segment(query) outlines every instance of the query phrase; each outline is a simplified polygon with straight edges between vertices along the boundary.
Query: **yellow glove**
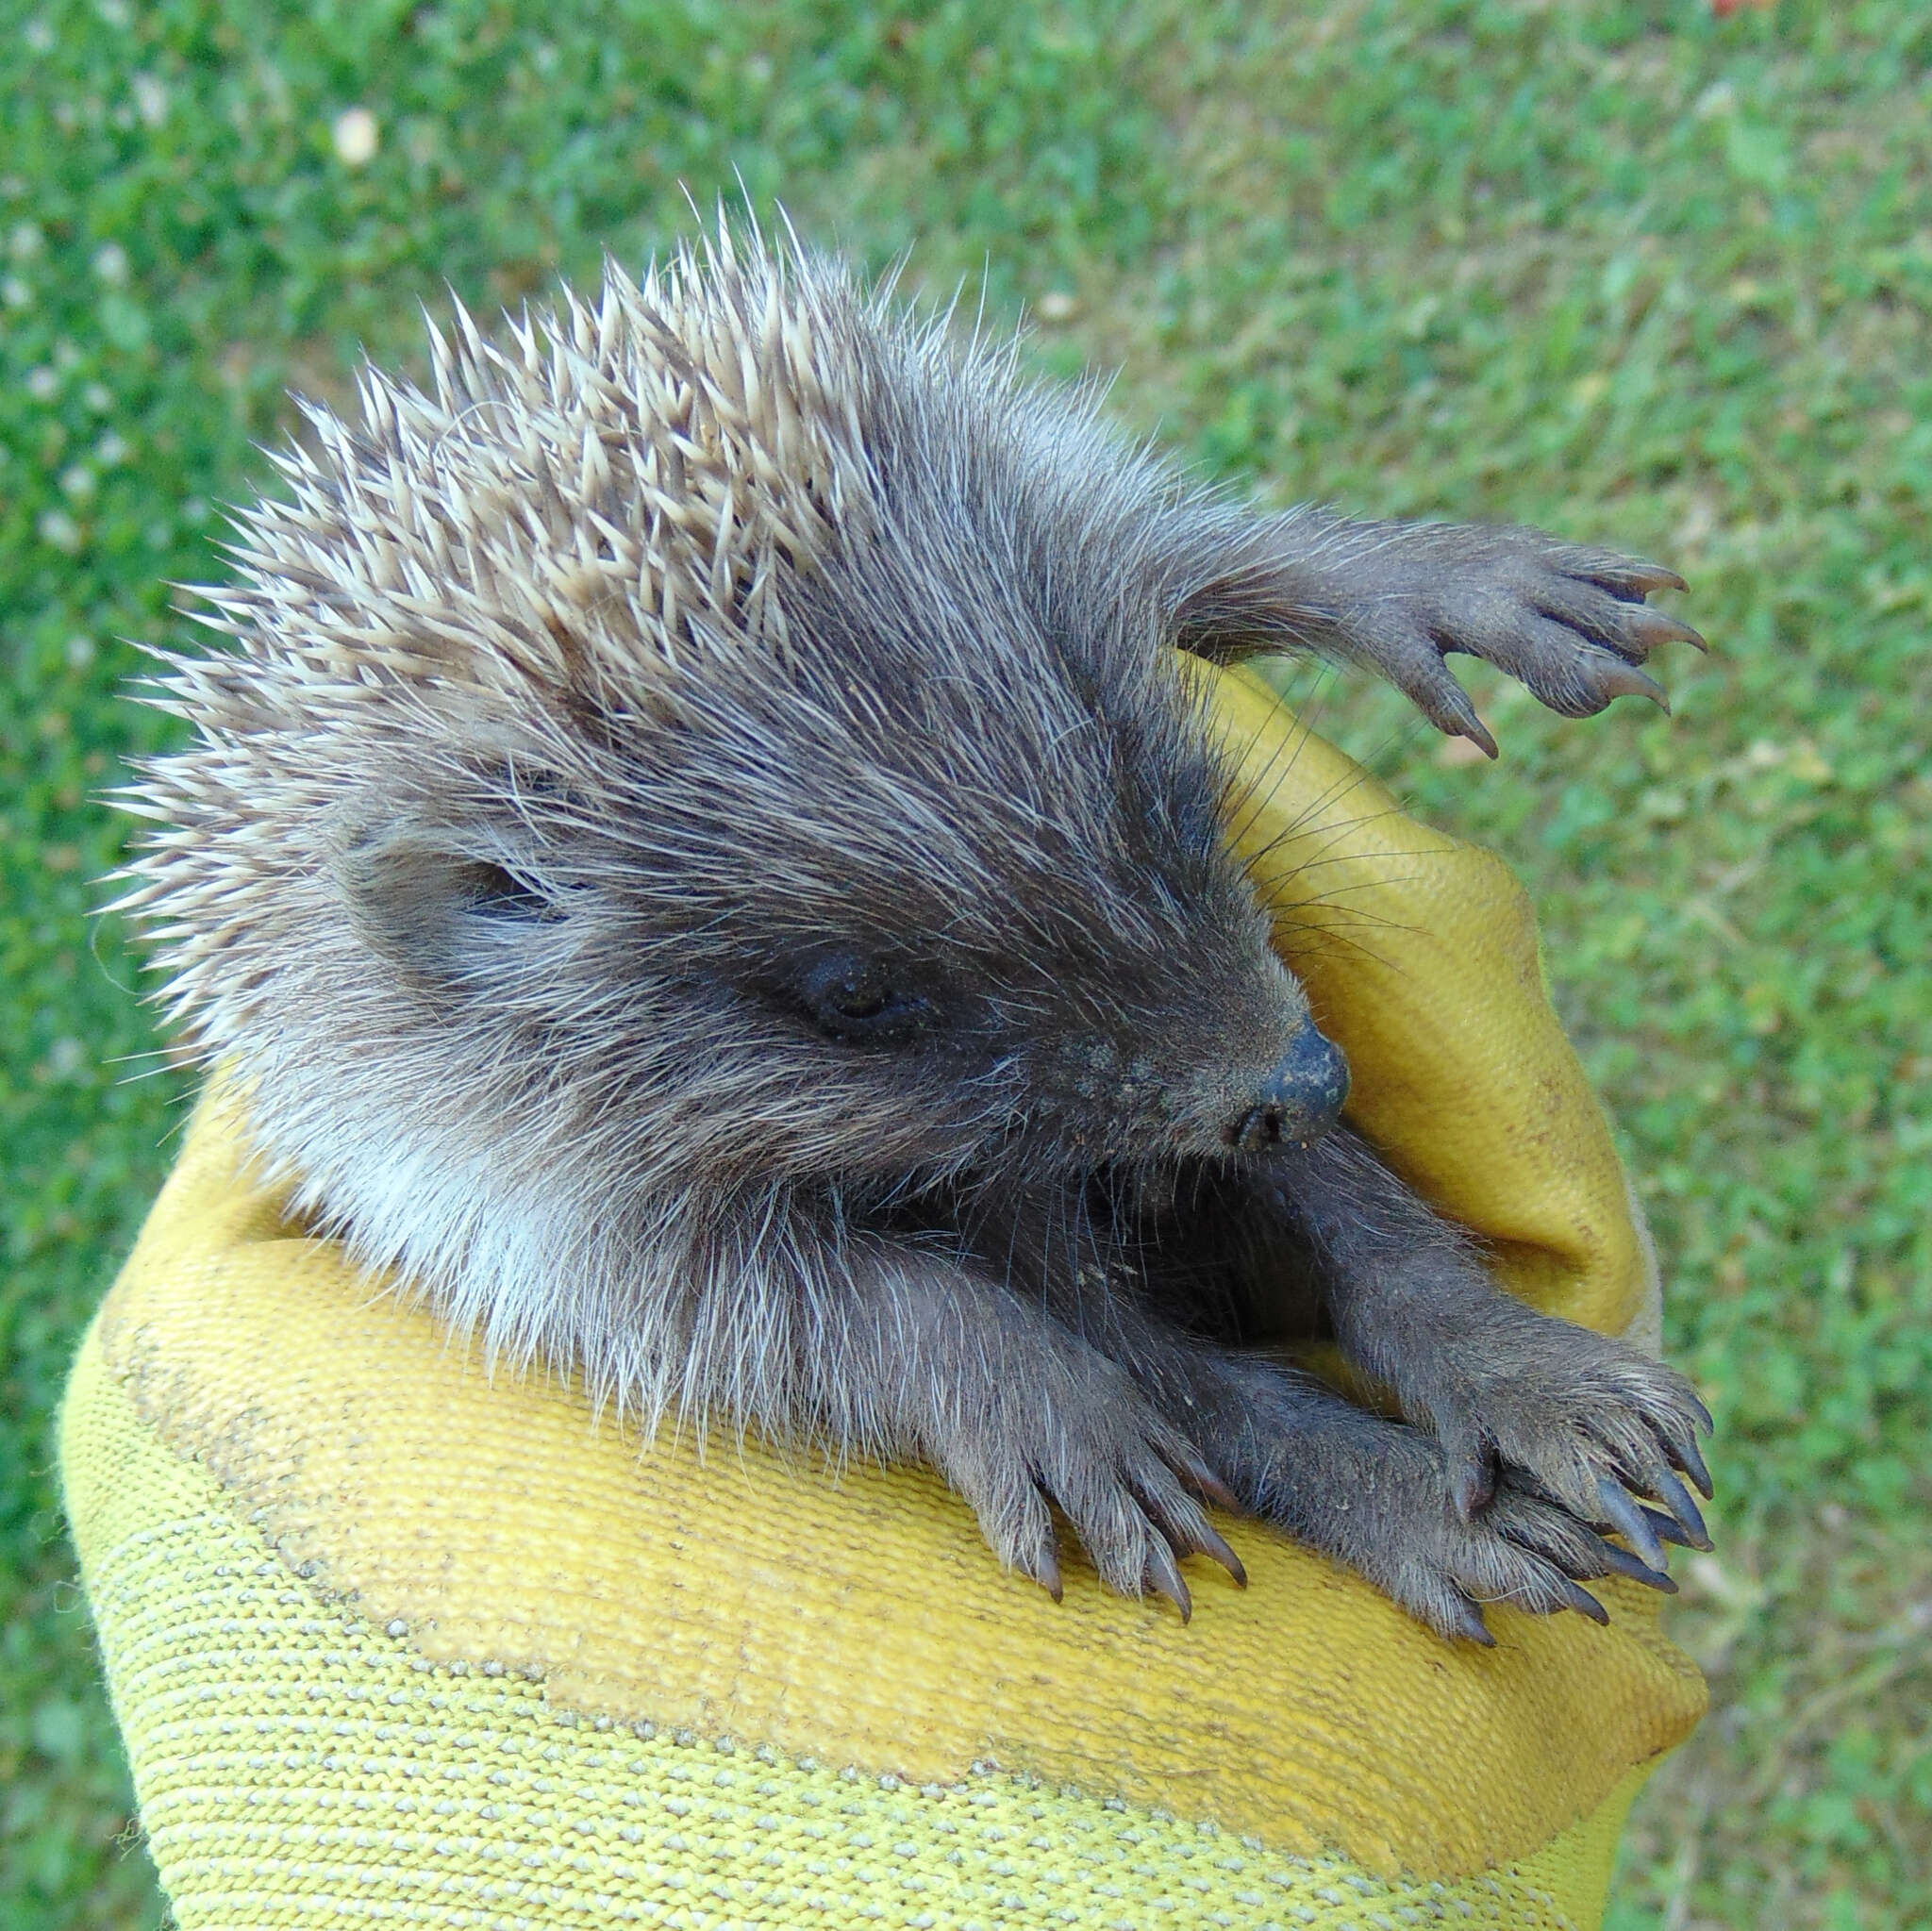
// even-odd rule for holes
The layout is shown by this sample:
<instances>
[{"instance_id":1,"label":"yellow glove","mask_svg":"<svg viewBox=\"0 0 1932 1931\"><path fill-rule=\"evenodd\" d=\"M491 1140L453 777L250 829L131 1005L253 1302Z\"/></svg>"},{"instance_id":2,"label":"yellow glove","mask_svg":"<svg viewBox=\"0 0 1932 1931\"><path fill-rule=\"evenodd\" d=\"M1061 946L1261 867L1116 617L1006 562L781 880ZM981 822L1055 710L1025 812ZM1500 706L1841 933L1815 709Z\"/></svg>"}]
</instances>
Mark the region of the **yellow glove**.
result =
<instances>
[{"instance_id":1,"label":"yellow glove","mask_svg":"<svg viewBox=\"0 0 1932 1931\"><path fill-rule=\"evenodd\" d=\"M1701 1678L1657 1630L1652 1595L1611 1578L1612 1626L1491 1609L1496 1650L1444 1644L1359 1580L1255 1523L1222 1521L1253 1582L1247 1592L1198 1564L1195 1620L1108 1594L1070 1561L1063 1606L991 1560L968 1507L920 1469L826 1471L758 1445L629 1440L557 1379L488 1377L475 1354L284 1217L246 1173L235 1099L215 1089L75 1366L62 1423L69 1511L151 1847L182 1929L314 1923L319 1912L442 1924L891 1925L1595 1925L1623 1815L1643 1774L1702 1714ZM1355 1072L1351 1116L1438 1206L1493 1240L1507 1283L1553 1312L1640 1337L1655 1320L1655 1283L1603 1119L1544 1000L1525 899L1497 860L1405 819L1379 786L1277 707L1257 679L1200 669L1251 785L1232 829L1278 914L1277 939Z\"/></svg>"}]
</instances>

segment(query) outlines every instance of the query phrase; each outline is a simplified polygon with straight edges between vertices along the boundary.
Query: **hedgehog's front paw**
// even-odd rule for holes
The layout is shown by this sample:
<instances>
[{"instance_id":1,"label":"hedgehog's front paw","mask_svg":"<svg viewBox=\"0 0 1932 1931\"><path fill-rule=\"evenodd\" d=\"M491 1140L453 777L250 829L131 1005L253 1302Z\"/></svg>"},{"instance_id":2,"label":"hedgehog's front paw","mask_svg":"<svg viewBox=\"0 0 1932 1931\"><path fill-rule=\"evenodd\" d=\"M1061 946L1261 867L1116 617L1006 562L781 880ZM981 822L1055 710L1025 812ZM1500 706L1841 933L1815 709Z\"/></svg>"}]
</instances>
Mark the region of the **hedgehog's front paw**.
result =
<instances>
[{"instance_id":1,"label":"hedgehog's front paw","mask_svg":"<svg viewBox=\"0 0 1932 1931\"><path fill-rule=\"evenodd\" d=\"M934 1447L934 1460L974 1508L988 1542L1006 1563L1037 1580L1058 1600L1062 1590L1050 1503L1067 1518L1108 1588L1130 1596L1151 1591L1172 1599L1186 1621L1192 1606L1177 1559L1195 1552L1211 1556L1244 1584L1241 1564L1209 1522L1197 1495L1231 1507L1236 1504L1191 1443L1158 1416L1114 1364L1097 1357L1077 1363L1058 1362L1032 1387L1007 1386L981 1411L953 1417L949 1439Z\"/></svg>"},{"instance_id":2,"label":"hedgehog's front paw","mask_svg":"<svg viewBox=\"0 0 1932 1931\"><path fill-rule=\"evenodd\" d=\"M1686 585L1667 568L1606 550L1563 543L1535 529L1451 525L1408 526L1384 547L1351 560L1337 628L1349 648L1382 670L1442 731L1469 738L1493 757L1495 742L1442 659L1457 651L1484 658L1516 677L1550 708L1568 716L1594 715L1620 694L1642 694L1668 709L1663 689L1640 667L1657 644L1674 640L1704 645L1696 630L1644 604L1648 593Z\"/></svg>"},{"instance_id":3,"label":"hedgehog's front paw","mask_svg":"<svg viewBox=\"0 0 1932 1931\"><path fill-rule=\"evenodd\" d=\"M1505 1479L1475 1513L1461 1515L1450 1501L1444 1458L1439 1442L1411 1426L1357 1416L1344 1427L1317 1432L1302 1428L1285 1441L1254 1497L1258 1514L1361 1574L1441 1636L1491 1643L1481 1606L1505 1602L1534 1614L1572 1609L1604 1623L1608 1614L1582 1582L1619 1573L1669 1590L1672 1584L1603 1538L1564 1507Z\"/></svg>"},{"instance_id":4,"label":"hedgehog's front paw","mask_svg":"<svg viewBox=\"0 0 1932 1931\"><path fill-rule=\"evenodd\" d=\"M1652 1570L1662 1571L1665 1541L1710 1548L1701 1514L1679 1471L1708 1498L1712 1488L1697 1441L1711 1418L1688 1381L1670 1369L1589 1330L1537 1316L1535 1324L1491 1345L1481 1339L1459 1350L1432 1374L1424 1405L1444 1448L1452 1502L1466 1519L1480 1513L1501 1480L1512 1479L1560 1504L1582 1521L1623 1534Z\"/></svg>"}]
</instances>

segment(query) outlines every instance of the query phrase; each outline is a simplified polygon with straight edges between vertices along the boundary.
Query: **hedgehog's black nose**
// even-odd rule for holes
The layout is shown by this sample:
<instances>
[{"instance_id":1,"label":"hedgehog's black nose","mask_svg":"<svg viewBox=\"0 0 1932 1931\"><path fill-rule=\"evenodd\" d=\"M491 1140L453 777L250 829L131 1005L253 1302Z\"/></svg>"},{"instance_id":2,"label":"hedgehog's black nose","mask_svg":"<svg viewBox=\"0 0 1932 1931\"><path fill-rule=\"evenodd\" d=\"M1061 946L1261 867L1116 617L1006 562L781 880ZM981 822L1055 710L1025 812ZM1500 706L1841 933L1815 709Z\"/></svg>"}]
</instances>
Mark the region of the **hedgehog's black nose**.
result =
<instances>
[{"instance_id":1,"label":"hedgehog's black nose","mask_svg":"<svg viewBox=\"0 0 1932 1931\"><path fill-rule=\"evenodd\" d=\"M1230 1143L1242 1152L1258 1152L1284 1142L1305 1142L1322 1135L1334 1125L1349 1090L1349 1074L1343 1055L1311 1024L1304 1025L1264 1084L1254 1105L1229 1131Z\"/></svg>"}]
</instances>

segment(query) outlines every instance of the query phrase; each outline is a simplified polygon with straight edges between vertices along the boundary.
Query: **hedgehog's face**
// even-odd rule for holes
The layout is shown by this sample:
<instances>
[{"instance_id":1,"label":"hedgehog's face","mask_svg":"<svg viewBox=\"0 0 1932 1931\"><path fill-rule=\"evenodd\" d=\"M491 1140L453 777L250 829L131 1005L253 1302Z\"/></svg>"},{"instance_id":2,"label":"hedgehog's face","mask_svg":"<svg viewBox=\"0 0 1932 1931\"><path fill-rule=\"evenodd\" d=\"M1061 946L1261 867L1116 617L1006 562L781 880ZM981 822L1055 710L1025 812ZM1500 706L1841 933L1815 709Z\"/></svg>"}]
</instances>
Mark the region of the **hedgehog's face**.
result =
<instances>
[{"instance_id":1,"label":"hedgehog's face","mask_svg":"<svg viewBox=\"0 0 1932 1931\"><path fill-rule=\"evenodd\" d=\"M796 977L791 1001L796 1016L841 1051L843 1081L906 1098L923 1062L929 1060L989 1088L990 1143L971 1149L976 1160L1008 1160L1031 1172L1166 1163L1315 1138L1333 1124L1349 1087L1345 1061L1311 1021L1300 990L1274 959L1255 960L1230 1003L1208 1010L1181 967L1158 988L1124 960L1110 961L1100 998L1092 982L1041 985L1030 998L1015 1001L1002 973L980 960L936 971L897 947L883 955L852 950L820 955Z\"/></svg>"},{"instance_id":2,"label":"hedgehog's face","mask_svg":"<svg viewBox=\"0 0 1932 1931\"><path fill-rule=\"evenodd\" d=\"M1341 1057L1311 1024L1305 994L1270 948L1266 922L1220 832L1220 777L1167 684L1114 691L1111 716L1074 687L813 691L766 680L691 691L675 719L619 730L574 774L477 758L464 797L395 771L368 822L339 837L333 869L373 967L447 1073L437 1084L506 1119L544 1107L645 1189L812 1177L874 1194L1002 1166L1031 1174L1211 1156L1319 1133L1334 1119L1347 1084Z\"/></svg>"}]
</instances>

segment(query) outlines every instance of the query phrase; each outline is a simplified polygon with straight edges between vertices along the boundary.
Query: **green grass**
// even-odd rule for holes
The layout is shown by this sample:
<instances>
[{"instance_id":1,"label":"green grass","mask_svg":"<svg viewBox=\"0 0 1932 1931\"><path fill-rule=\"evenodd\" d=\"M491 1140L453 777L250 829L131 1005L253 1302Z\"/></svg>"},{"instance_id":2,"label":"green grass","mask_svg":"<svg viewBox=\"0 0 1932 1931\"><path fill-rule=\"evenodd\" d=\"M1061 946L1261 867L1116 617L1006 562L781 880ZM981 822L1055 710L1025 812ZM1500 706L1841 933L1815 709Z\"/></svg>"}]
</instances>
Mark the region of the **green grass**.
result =
<instances>
[{"instance_id":1,"label":"green grass","mask_svg":"<svg viewBox=\"0 0 1932 1931\"><path fill-rule=\"evenodd\" d=\"M445 282L485 308L664 241L735 179L875 267L912 243L911 281L941 291L983 273L995 316L1051 294L1036 349L1050 368L1119 362L1118 408L1274 496L1324 493L1363 511L1518 518L1663 555L1686 570L1713 657L1671 661L1674 721L1628 706L1574 726L1472 672L1506 751L1499 768L1454 763L1382 693L1351 685L1323 699L1323 720L1442 824L1499 846L1539 896L1559 1002L1619 1121L1668 1260L1672 1343L1718 1412L1718 1555L1688 1561L1673 1627L1712 1673L1713 1718L1653 1785L1633 1823L1611 1924L1900 1928L1932 1922L1932 676L1924 640L1932 615L1932 17L1913 0L1783 8L1716 22L1696 3L1212 5L786 4L99 5L7 12L0 95L0 737L4 737L4 1390L0 1444L0 1926L124 1925L158 1917L55 1500L49 1423L70 1350L164 1170L183 1085L155 1052L120 929L89 917L124 832L97 796L162 727L121 697L136 639L183 640L161 583L217 572L218 505L251 488L290 384L339 393L358 345L406 361ZM333 154L331 122L354 104L378 115L381 149L359 170Z\"/></svg>"}]
</instances>

